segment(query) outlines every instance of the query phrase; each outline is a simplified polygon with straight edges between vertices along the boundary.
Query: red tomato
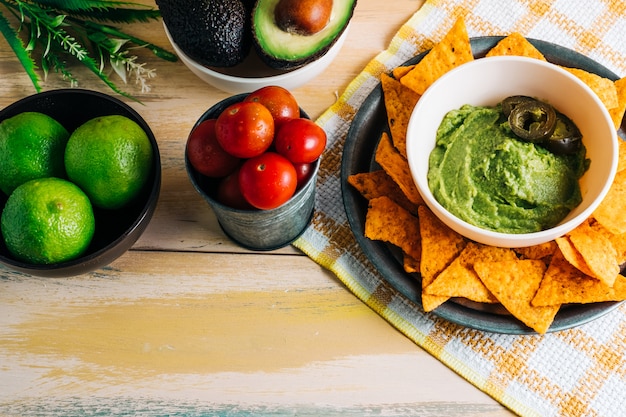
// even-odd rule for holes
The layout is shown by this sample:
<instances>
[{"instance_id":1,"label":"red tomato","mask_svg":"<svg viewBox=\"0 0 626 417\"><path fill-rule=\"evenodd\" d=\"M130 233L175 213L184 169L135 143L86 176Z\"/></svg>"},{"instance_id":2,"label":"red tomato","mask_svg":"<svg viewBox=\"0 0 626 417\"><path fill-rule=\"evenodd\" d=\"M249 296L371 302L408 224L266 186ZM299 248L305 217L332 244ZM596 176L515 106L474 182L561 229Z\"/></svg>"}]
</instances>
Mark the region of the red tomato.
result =
<instances>
[{"instance_id":1,"label":"red tomato","mask_svg":"<svg viewBox=\"0 0 626 417\"><path fill-rule=\"evenodd\" d=\"M249 159L242 164L239 173L239 183L240 189L245 199L256 208L267 210L272 209L281 205L290 199L295 192L297 185L297 176L296 171L292 163L284 157L274 152L266 152L259 156Z\"/></svg>"},{"instance_id":2,"label":"red tomato","mask_svg":"<svg viewBox=\"0 0 626 417\"><path fill-rule=\"evenodd\" d=\"M313 121L303 118L297 118L286 122L278 131L274 140L276 151L287 158L293 163L311 163L320 157L326 146L327 138L325 131Z\"/></svg>"},{"instance_id":3,"label":"red tomato","mask_svg":"<svg viewBox=\"0 0 626 417\"><path fill-rule=\"evenodd\" d=\"M218 186L216 198L220 203L233 208L243 210L255 209L243 196L240 189L238 180L239 170L237 170L221 180Z\"/></svg>"},{"instance_id":4,"label":"red tomato","mask_svg":"<svg viewBox=\"0 0 626 417\"><path fill-rule=\"evenodd\" d=\"M273 118L271 114L267 108L259 103L253 102L239 102L228 107L218 116L216 124L216 130L217 140L225 151L239 158L250 158L261 154L267 150L272 143L275 130Z\"/></svg>"},{"instance_id":5,"label":"red tomato","mask_svg":"<svg viewBox=\"0 0 626 417\"><path fill-rule=\"evenodd\" d=\"M296 169L297 181L297 188L300 189L306 182L309 178L312 173L314 167L314 163L306 163L302 164L294 164L294 168Z\"/></svg>"},{"instance_id":6,"label":"red tomato","mask_svg":"<svg viewBox=\"0 0 626 417\"><path fill-rule=\"evenodd\" d=\"M257 102L267 107L274 119L276 130L287 121L296 118L300 117L300 110L296 98L286 89L279 86L265 86L249 94L243 101Z\"/></svg>"},{"instance_id":7,"label":"red tomato","mask_svg":"<svg viewBox=\"0 0 626 417\"><path fill-rule=\"evenodd\" d=\"M223 150L217 140L215 128L216 123L216 119L209 119L201 123L191 132L186 145L186 150L189 161L195 170L204 175L210 177L223 177L234 171L238 166L240 162L239 158L235 157Z\"/></svg>"}]
</instances>

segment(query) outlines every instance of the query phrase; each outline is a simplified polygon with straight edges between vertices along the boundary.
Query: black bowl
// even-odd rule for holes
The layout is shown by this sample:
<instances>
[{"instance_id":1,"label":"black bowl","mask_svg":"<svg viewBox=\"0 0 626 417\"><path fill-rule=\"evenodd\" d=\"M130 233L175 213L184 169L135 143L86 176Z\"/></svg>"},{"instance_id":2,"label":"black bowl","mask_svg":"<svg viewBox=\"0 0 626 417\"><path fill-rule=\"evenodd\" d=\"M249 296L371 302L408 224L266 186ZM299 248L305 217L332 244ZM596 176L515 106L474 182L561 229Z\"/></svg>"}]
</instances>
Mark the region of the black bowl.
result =
<instances>
[{"instance_id":1,"label":"black bowl","mask_svg":"<svg viewBox=\"0 0 626 417\"><path fill-rule=\"evenodd\" d=\"M59 89L28 96L12 104L0 111L0 122L25 111L34 111L44 113L55 119L65 127L70 133L85 122L98 116L115 115L125 116L139 124L146 133L151 143L154 157L149 179L141 192L130 204L119 210L102 210L95 208L96 228L95 234L89 247L83 255L71 261L46 265L29 264L15 259L8 250L3 239L0 239L0 262L9 268L27 274L46 277L63 277L83 274L108 265L128 250L137 240L145 230L151 219L159 198L161 182L161 168L160 155L156 140L149 126L136 111L121 101L105 94L93 91L77 89ZM8 196L0 191L0 212L3 210Z\"/></svg>"}]
</instances>

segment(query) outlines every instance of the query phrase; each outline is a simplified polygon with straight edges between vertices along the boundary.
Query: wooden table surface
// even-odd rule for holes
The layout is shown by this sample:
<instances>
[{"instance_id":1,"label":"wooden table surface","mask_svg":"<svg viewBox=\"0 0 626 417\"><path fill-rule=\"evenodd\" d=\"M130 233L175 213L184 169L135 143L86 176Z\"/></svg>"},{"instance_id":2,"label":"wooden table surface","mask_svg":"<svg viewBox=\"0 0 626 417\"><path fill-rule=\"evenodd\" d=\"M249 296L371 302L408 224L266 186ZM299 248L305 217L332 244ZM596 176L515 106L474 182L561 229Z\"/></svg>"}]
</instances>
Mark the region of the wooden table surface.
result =
<instances>
[{"instance_id":1,"label":"wooden table surface","mask_svg":"<svg viewBox=\"0 0 626 417\"><path fill-rule=\"evenodd\" d=\"M163 181L159 205L147 230L131 250L110 265L87 275L58 279L31 277L0 268L0 415L111 415L344 415L507 416L513 414L410 341L359 300L338 279L292 247L272 252L255 253L241 249L223 235L212 212L191 186L184 169L184 142L194 122L208 107L229 95L198 80L181 62L170 63L153 58L147 51L136 51L157 73L150 93L142 94L132 83L124 88L139 97L144 104L125 100L142 115L155 133L161 150ZM419 0L396 0L381 9L381 0L359 0L347 40L338 58L320 77L292 92L312 118L318 117L375 55L386 48L395 32L423 3ZM4 40L0 38L0 108L35 92L32 85ZM171 50L160 21L131 26L126 30ZM80 87L111 93L94 76L75 65ZM45 90L69 86L52 72L44 84Z\"/></svg>"}]
</instances>

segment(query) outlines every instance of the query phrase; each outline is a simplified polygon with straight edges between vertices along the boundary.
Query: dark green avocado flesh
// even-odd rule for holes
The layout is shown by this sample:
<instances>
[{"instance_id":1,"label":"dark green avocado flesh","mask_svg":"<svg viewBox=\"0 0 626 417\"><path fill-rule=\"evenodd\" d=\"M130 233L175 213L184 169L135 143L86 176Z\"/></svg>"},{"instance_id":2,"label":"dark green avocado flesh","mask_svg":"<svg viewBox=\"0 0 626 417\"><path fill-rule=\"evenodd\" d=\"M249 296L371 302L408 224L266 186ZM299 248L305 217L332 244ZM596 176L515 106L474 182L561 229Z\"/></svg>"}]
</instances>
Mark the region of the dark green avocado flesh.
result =
<instances>
[{"instance_id":1,"label":"dark green avocado flesh","mask_svg":"<svg viewBox=\"0 0 626 417\"><path fill-rule=\"evenodd\" d=\"M161 13L163 20L173 40L184 53L202 65L220 67L230 67L238 64L243 61L251 49L250 0L244 2L240 0L156 0L157 4Z\"/></svg>"},{"instance_id":2,"label":"dark green avocado flesh","mask_svg":"<svg viewBox=\"0 0 626 417\"><path fill-rule=\"evenodd\" d=\"M286 32L279 28L275 21L275 8L280 0L258 0L252 14L252 30L254 41L254 46L261 59L270 67L283 70L294 69L316 60L328 52L345 30L353 14L357 0L333 0L333 8L330 21L322 30L312 35L304 35Z\"/></svg>"}]
</instances>

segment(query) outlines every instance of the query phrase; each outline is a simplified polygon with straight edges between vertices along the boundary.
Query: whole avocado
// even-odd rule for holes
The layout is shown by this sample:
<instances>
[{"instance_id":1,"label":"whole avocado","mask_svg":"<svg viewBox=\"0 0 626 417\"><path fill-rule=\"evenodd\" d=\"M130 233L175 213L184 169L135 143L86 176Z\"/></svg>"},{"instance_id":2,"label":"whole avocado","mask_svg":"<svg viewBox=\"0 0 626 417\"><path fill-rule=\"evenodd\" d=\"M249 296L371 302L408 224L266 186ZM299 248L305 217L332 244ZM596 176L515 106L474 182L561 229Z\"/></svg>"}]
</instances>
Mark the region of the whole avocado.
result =
<instances>
[{"instance_id":1,"label":"whole avocado","mask_svg":"<svg viewBox=\"0 0 626 417\"><path fill-rule=\"evenodd\" d=\"M283 7L283 0L257 0L256 4L252 13L252 26L253 44L259 57L270 67L282 70L289 70L297 68L316 60L326 54L344 32L348 25L353 15L357 0L333 0L324 4L331 4L330 19L322 29L314 33L304 34L298 31L292 31L277 23L277 9ZM306 3L295 1L289 1L289 13L304 13ZM317 2L305 2L313 4Z\"/></svg>"},{"instance_id":2,"label":"whole avocado","mask_svg":"<svg viewBox=\"0 0 626 417\"><path fill-rule=\"evenodd\" d=\"M238 64L244 60L251 48L251 24L249 16L249 9L242 0L156 0L157 4L161 13L162 18L173 40L184 53L202 65L218 67L230 67Z\"/></svg>"}]
</instances>

